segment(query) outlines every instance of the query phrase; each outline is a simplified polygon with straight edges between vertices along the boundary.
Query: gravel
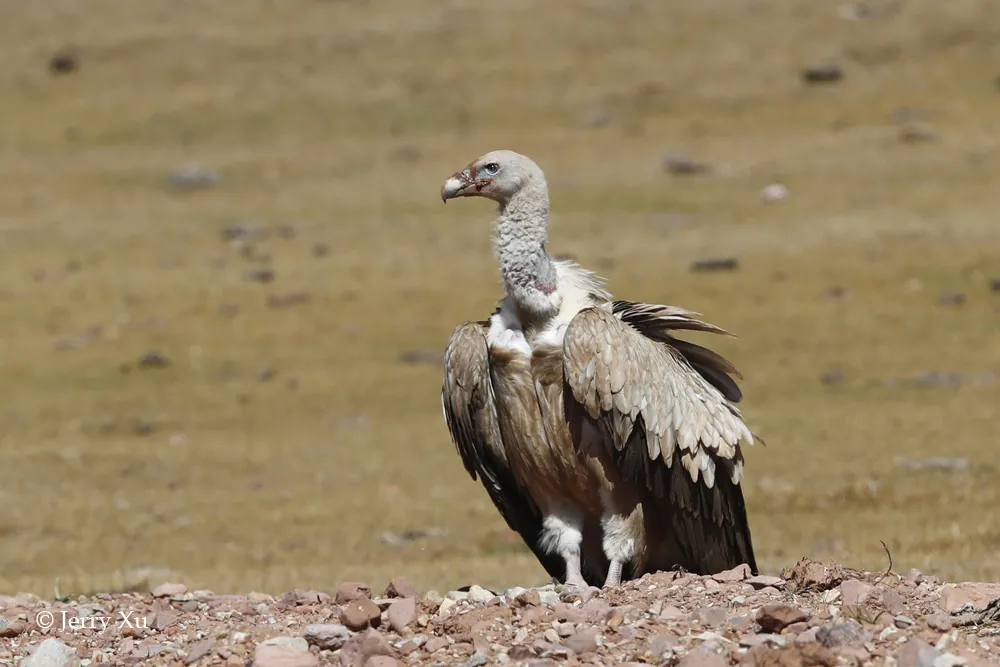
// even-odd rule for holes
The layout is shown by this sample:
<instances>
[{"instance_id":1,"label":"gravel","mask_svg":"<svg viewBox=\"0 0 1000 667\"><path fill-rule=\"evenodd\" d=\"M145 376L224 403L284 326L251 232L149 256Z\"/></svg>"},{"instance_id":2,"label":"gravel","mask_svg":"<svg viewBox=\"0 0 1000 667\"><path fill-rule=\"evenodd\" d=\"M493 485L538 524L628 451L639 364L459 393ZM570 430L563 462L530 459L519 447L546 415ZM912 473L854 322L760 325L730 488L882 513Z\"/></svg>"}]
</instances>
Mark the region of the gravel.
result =
<instances>
[{"instance_id":1,"label":"gravel","mask_svg":"<svg viewBox=\"0 0 1000 667\"><path fill-rule=\"evenodd\" d=\"M328 665L383 667L402 665L505 665L658 664L723 667L729 665L988 665L1000 659L1000 630L989 611L1000 597L1000 584L965 582L947 585L913 570L906 575L857 572L832 564L804 560L789 572L751 577L745 567L708 577L660 572L609 590L576 590L554 585L511 589L497 594L475 584L462 591L420 593L403 578L395 578L380 595L362 582L346 582L328 592L296 590L275 597L266 594L220 595L167 581L148 593L101 594L68 601L45 601L31 595L0 596L0 665L63 667L74 665L166 665L284 667Z\"/></svg>"}]
</instances>

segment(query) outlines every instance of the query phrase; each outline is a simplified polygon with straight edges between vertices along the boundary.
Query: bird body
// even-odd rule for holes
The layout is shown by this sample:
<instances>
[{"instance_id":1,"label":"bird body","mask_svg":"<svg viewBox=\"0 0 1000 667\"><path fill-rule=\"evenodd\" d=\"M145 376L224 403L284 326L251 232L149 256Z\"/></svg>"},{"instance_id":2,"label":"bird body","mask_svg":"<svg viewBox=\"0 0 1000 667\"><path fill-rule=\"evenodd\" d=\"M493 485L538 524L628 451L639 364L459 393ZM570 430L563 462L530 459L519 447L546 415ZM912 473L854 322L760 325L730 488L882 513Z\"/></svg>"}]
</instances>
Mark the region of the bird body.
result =
<instances>
[{"instance_id":1,"label":"bird body","mask_svg":"<svg viewBox=\"0 0 1000 667\"><path fill-rule=\"evenodd\" d=\"M480 196L498 201L495 245L506 295L488 321L459 324L447 343L441 403L449 430L469 474L480 480L510 527L520 534L550 575L573 585L614 585L648 571L679 568L708 573L746 563L756 570L740 483L743 465L740 444L754 439L734 404L741 392L728 374L737 370L715 352L669 335L673 328L726 333L677 308L612 300L601 279L573 262L556 260L547 253L548 192L543 173L530 158L508 151L494 151L447 180L441 197Z\"/></svg>"}]
</instances>

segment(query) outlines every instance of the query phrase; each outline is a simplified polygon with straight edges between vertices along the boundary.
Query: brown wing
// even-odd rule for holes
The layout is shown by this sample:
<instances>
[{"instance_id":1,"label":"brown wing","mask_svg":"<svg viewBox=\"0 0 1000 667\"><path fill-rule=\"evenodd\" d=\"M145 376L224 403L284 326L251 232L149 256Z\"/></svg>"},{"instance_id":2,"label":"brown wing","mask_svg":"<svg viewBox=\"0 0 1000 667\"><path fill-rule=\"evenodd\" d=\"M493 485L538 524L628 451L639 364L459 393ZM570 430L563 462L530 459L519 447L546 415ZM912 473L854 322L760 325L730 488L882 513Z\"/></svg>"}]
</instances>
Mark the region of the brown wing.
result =
<instances>
[{"instance_id":1,"label":"brown wing","mask_svg":"<svg viewBox=\"0 0 1000 667\"><path fill-rule=\"evenodd\" d=\"M490 356L483 323L467 322L457 327L450 336L445 350L442 392L442 407L449 431L466 469L474 480L479 479L509 527L520 535L550 576L565 579L565 566L561 559L546 553L540 548L538 540L542 526L542 516L533 502L521 489L509 467L499 427L490 375Z\"/></svg>"},{"instance_id":2,"label":"brown wing","mask_svg":"<svg viewBox=\"0 0 1000 667\"><path fill-rule=\"evenodd\" d=\"M583 310L571 321L564 339L564 371L567 405L594 422L604 436L605 447L625 480L642 488L645 498L655 506L677 541L676 565L697 573L713 573L745 563L757 571L740 483L743 469L742 443L752 444L753 436L733 402L742 396L729 374L737 370L719 355L697 345L675 339L666 332L675 328L726 334L715 326L697 320L691 312L669 307L617 301L612 304Z\"/></svg>"}]
</instances>

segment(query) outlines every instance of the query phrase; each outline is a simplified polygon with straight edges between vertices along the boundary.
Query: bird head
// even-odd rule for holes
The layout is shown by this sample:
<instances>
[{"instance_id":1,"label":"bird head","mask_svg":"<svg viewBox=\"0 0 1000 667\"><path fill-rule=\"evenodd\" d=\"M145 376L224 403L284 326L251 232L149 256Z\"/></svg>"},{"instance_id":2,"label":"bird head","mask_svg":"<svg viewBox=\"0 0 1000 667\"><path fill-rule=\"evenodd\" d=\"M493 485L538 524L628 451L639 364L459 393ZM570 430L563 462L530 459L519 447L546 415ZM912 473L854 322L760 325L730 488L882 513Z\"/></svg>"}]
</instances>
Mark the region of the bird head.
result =
<instances>
[{"instance_id":1,"label":"bird head","mask_svg":"<svg viewBox=\"0 0 1000 667\"><path fill-rule=\"evenodd\" d=\"M507 150L500 150L487 153L447 179L441 190L442 202L458 197L478 196L494 200L502 206L527 186L546 186L543 172L529 157Z\"/></svg>"}]
</instances>

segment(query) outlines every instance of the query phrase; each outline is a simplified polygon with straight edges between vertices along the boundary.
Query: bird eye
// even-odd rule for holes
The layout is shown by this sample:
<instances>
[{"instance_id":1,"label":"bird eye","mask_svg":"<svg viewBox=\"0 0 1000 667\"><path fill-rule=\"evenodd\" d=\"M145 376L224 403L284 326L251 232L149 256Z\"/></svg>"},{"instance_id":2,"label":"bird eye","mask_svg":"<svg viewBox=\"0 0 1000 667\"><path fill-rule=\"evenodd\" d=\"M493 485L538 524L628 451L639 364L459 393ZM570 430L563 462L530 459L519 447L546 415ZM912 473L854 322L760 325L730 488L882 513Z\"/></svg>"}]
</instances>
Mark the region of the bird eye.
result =
<instances>
[{"instance_id":1,"label":"bird eye","mask_svg":"<svg viewBox=\"0 0 1000 667\"><path fill-rule=\"evenodd\" d=\"M494 162L486 164L484 168L487 173L491 175L495 175L499 170L499 165Z\"/></svg>"}]
</instances>

